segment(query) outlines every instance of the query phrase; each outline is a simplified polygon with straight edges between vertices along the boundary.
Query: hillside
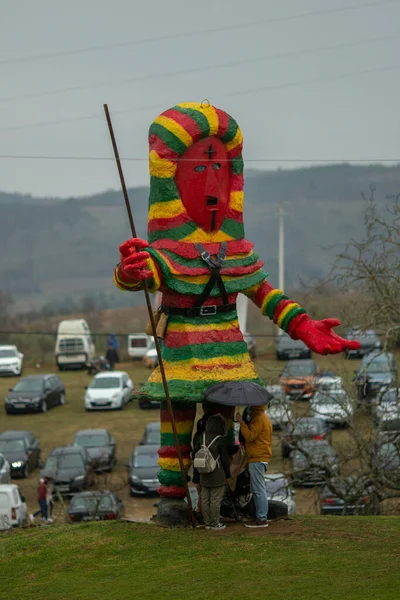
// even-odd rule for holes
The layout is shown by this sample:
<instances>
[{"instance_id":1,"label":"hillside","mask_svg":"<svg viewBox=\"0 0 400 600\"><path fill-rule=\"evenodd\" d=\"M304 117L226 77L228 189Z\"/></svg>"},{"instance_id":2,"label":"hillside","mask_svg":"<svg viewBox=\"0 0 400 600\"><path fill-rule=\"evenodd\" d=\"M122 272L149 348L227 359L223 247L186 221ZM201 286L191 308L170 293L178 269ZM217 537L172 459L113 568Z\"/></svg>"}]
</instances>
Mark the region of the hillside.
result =
<instances>
[{"instance_id":1,"label":"hillside","mask_svg":"<svg viewBox=\"0 0 400 600\"><path fill-rule=\"evenodd\" d=\"M252 600L271 596L276 600L304 600L310 598L333 600L398 600L399 545L400 519L393 517L298 517L294 520L274 522L267 530L250 531L242 525L232 525L223 532L208 532L204 530L163 530L154 525L111 522L36 528L1 535L0 569L1 575L0 599L21 600L44 597L48 600L88 600L94 598L105 600L158 600L181 599Z\"/></svg>"},{"instance_id":2,"label":"hillside","mask_svg":"<svg viewBox=\"0 0 400 600\"><path fill-rule=\"evenodd\" d=\"M12 293L20 308L39 307L49 303L68 303L68 299L91 295L96 296L99 304L111 306L136 303L136 299L115 290L111 277L112 269L118 257L117 249L119 244L130 235L122 194L118 191L108 191L101 194L80 198L40 198L0 192L0 251L2 258L0 265L0 290ZM338 245L363 235L363 192L368 196L370 186L376 187L376 199L384 205L386 196L400 192L400 167L335 165L274 172L247 171L245 182L245 218L246 236L255 243L256 249L264 261L272 283L277 283L277 202L284 201L287 214L285 224L286 274L286 290L298 286L299 276L306 278L321 278L326 274ZM146 236L148 190L142 187L129 190L138 235Z\"/></svg>"}]
</instances>

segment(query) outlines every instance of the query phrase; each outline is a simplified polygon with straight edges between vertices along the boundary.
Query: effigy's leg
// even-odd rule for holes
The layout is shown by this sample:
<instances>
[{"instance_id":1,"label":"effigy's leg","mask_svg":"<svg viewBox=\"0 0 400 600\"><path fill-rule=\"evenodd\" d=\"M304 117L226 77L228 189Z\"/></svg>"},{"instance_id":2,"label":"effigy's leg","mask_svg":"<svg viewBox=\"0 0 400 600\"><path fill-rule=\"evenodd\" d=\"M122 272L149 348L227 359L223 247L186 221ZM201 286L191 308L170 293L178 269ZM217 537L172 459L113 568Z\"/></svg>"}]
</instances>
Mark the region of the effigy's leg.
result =
<instances>
[{"instance_id":1,"label":"effigy's leg","mask_svg":"<svg viewBox=\"0 0 400 600\"><path fill-rule=\"evenodd\" d=\"M159 456L158 464L161 468L158 475L161 486L158 490L160 497L157 515L157 521L159 525L167 527L184 527L190 525L190 519L188 513L188 504L184 501L185 495L185 489L178 458L170 415L165 405L163 404L160 412L161 430L161 446L158 452ZM196 404L173 404L173 413L186 476L191 464L191 444L193 425L196 414Z\"/></svg>"}]
</instances>

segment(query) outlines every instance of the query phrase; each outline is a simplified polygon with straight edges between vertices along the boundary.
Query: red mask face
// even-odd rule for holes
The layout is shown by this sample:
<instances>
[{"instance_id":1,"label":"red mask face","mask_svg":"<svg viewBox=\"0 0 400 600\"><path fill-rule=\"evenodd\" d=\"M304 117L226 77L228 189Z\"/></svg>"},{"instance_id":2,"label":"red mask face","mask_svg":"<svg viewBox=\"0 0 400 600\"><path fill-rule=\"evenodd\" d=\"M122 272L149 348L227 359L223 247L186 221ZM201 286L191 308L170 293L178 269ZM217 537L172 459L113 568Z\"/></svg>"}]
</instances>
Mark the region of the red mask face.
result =
<instances>
[{"instance_id":1,"label":"red mask face","mask_svg":"<svg viewBox=\"0 0 400 600\"><path fill-rule=\"evenodd\" d=\"M226 149L220 139L213 137L209 137L195 143L182 154L181 158L186 160L179 162L176 172L175 180L182 202L188 214L194 222L206 232L219 231L228 208L230 188L230 165Z\"/></svg>"}]
</instances>

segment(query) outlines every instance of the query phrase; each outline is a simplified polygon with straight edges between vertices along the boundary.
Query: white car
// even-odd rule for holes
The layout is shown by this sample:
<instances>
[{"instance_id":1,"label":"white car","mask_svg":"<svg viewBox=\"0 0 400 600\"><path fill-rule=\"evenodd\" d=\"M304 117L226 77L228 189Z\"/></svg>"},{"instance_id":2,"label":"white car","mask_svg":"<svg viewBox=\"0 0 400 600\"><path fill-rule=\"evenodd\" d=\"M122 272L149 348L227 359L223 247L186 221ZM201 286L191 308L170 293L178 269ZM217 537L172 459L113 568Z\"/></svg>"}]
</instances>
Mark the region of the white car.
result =
<instances>
[{"instance_id":1,"label":"white car","mask_svg":"<svg viewBox=\"0 0 400 600\"><path fill-rule=\"evenodd\" d=\"M374 417L377 425L378 425L385 421L395 420L400 418L400 389L394 388L390 388L392 389L384 390L381 396L378 396L378 403L375 409Z\"/></svg>"},{"instance_id":2,"label":"white car","mask_svg":"<svg viewBox=\"0 0 400 600\"><path fill-rule=\"evenodd\" d=\"M1 453L0 456L0 484L4 484L11 483L10 465L3 455Z\"/></svg>"},{"instance_id":3,"label":"white car","mask_svg":"<svg viewBox=\"0 0 400 600\"><path fill-rule=\"evenodd\" d=\"M296 492L291 487L284 473L277 473L275 474L265 474L264 477L266 484L267 494L268 500L280 501L286 504L288 508L288 514L296 514L296 506L294 497Z\"/></svg>"},{"instance_id":4,"label":"white car","mask_svg":"<svg viewBox=\"0 0 400 600\"><path fill-rule=\"evenodd\" d=\"M130 401L133 389L133 382L125 371L108 371L102 372L96 375L86 390L84 402L86 411L93 410L118 409L123 409L124 405Z\"/></svg>"},{"instance_id":5,"label":"white car","mask_svg":"<svg viewBox=\"0 0 400 600\"><path fill-rule=\"evenodd\" d=\"M282 389L279 385L264 386L274 397L270 402L269 406L265 411L272 423L273 429L281 429L289 423L293 421L293 416L290 399L285 395Z\"/></svg>"},{"instance_id":6,"label":"white car","mask_svg":"<svg viewBox=\"0 0 400 600\"><path fill-rule=\"evenodd\" d=\"M343 382L342 378L334 376L326 376L320 378L317 383L317 390L310 402L311 416L321 418L332 425L347 426L354 415L354 411L353 406L347 393L343 387Z\"/></svg>"},{"instance_id":7,"label":"white car","mask_svg":"<svg viewBox=\"0 0 400 600\"><path fill-rule=\"evenodd\" d=\"M0 531L9 529L13 527L19 527L26 526L27 522L27 508L24 496L21 496L18 486L14 484L0 484Z\"/></svg>"},{"instance_id":8,"label":"white car","mask_svg":"<svg viewBox=\"0 0 400 600\"><path fill-rule=\"evenodd\" d=\"M20 353L15 345L0 345L0 375L21 376L23 369L23 361L24 355Z\"/></svg>"}]
</instances>

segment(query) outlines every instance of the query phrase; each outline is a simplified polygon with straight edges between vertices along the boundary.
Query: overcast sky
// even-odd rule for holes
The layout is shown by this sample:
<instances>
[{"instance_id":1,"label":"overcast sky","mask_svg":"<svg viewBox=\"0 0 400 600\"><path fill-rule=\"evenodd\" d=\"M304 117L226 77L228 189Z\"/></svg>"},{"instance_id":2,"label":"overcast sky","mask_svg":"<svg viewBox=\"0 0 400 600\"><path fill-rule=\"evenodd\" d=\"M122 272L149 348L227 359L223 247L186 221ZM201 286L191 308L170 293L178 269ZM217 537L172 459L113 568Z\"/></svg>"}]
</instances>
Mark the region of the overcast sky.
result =
<instances>
[{"instance_id":1,"label":"overcast sky","mask_svg":"<svg viewBox=\"0 0 400 600\"><path fill-rule=\"evenodd\" d=\"M108 102L113 119L121 156L142 159L123 163L128 186L148 184L147 133L151 121L162 111L179 102L208 100L235 116L244 133L244 155L247 168L269 169L288 168L321 160L361 160L400 159L399 99L400 85L400 1L346 0L211 0L147 0L70 0L66 2L50 0L0 0L0 155L94 157L112 157L102 106ZM82 195L120 187L113 161L22 160L0 159L0 190L57 196ZM251 162L266 158L270 162Z\"/></svg>"}]
</instances>

